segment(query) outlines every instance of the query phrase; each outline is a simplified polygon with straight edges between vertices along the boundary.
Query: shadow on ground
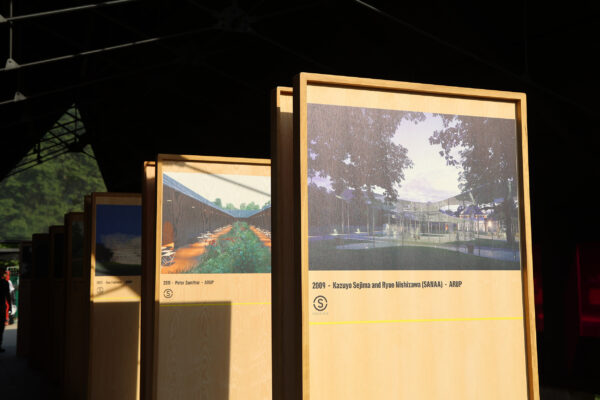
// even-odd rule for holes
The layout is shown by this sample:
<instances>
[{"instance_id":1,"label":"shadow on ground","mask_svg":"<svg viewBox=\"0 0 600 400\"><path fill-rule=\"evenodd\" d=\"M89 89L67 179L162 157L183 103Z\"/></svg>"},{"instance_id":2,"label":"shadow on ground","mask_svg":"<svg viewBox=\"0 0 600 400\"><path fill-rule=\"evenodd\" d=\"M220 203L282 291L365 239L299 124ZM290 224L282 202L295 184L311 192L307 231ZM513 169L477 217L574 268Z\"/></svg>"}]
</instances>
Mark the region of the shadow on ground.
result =
<instances>
[{"instance_id":1,"label":"shadow on ground","mask_svg":"<svg viewBox=\"0 0 600 400\"><path fill-rule=\"evenodd\" d=\"M49 379L44 376L42 372L31 369L28 365L27 359L16 357L17 325L16 323L6 327L4 334L3 346L7 351L0 354L0 398L8 400L52 399L58 399L57 387L51 383Z\"/></svg>"}]
</instances>

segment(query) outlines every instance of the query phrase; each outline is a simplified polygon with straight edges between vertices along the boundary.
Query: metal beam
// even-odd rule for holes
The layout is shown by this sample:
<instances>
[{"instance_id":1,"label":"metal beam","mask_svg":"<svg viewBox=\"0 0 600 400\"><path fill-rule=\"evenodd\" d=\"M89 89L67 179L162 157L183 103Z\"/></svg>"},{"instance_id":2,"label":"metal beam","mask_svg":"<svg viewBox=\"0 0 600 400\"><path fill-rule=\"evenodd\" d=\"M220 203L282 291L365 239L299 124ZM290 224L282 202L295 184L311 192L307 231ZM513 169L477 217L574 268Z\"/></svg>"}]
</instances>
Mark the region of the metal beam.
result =
<instances>
[{"instance_id":1,"label":"metal beam","mask_svg":"<svg viewBox=\"0 0 600 400\"><path fill-rule=\"evenodd\" d=\"M122 4L134 2L140 0L112 0L104 2L85 5L67 8L55 10L52 10L16 16L2 17L0 14L0 24L20 21L30 19L50 16L63 14L87 10L100 8L109 6Z\"/></svg>"},{"instance_id":2,"label":"metal beam","mask_svg":"<svg viewBox=\"0 0 600 400\"><path fill-rule=\"evenodd\" d=\"M79 57L97 54L105 52L141 45L157 42L163 40L170 39L207 32L214 29L214 27L206 27L183 32L145 39L101 48L67 55L50 58L21 64L16 68L11 69L14 70L51 63L61 61L78 58ZM0 72L11 70L6 68L0 68Z\"/></svg>"}]
</instances>

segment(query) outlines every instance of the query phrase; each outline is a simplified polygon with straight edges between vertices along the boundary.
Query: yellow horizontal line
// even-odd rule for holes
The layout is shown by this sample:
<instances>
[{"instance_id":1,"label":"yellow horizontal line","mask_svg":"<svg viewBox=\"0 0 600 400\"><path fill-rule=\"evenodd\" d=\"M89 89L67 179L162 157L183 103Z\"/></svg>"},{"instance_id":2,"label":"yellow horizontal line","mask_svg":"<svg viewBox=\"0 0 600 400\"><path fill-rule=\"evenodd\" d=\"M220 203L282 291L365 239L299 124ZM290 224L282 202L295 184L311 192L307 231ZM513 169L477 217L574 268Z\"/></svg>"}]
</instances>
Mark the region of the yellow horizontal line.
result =
<instances>
[{"instance_id":1,"label":"yellow horizontal line","mask_svg":"<svg viewBox=\"0 0 600 400\"><path fill-rule=\"evenodd\" d=\"M430 322L449 322L472 321L486 321L509 320L522 320L524 317L485 317L483 318L445 318L423 319L409 319L387 320L377 320L355 321L340 321L318 322L310 322L310 325L338 325L361 324L391 323Z\"/></svg>"},{"instance_id":2,"label":"yellow horizontal line","mask_svg":"<svg viewBox=\"0 0 600 400\"><path fill-rule=\"evenodd\" d=\"M202 304L194 303L161 303L160 306L163 307L175 307L173 306L182 307L192 307L199 306L197 307L206 306L221 306L244 305L270 305L272 302L237 302L233 303L223 302L218 303L200 303Z\"/></svg>"},{"instance_id":3,"label":"yellow horizontal line","mask_svg":"<svg viewBox=\"0 0 600 400\"><path fill-rule=\"evenodd\" d=\"M102 300L140 300L140 297L106 297L101 296L97 297L94 297L93 300L95 301Z\"/></svg>"}]
</instances>

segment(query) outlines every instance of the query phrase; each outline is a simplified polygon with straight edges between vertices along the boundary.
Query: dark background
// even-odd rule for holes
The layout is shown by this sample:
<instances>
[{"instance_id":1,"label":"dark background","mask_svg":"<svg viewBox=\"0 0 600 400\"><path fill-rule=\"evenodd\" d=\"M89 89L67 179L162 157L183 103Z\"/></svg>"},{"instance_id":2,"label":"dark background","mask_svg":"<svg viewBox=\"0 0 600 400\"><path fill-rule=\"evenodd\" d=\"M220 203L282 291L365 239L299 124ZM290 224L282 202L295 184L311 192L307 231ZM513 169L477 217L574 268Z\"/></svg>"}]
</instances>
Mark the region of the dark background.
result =
<instances>
[{"instance_id":1,"label":"dark background","mask_svg":"<svg viewBox=\"0 0 600 400\"><path fill-rule=\"evenodd\" d=\"M255 157L270 157L270 90L278 85L291 86L293 76L301 71L523 92L528 95L528 125L534 249L540 277L536 283L543 288L544 328L539 334L540 379L544 385L600 392L600 348L597 337L584 337L577 334L576 245L598 242L599 221L595 194L600 175L596 155L600 139L597 133L598 82L596 57L599 49L597 28L600 5L597 1L547 3L527 1L479 2L412 1L408 2L365 0L372 8L358 1L265 1L138 0L85 10L13 21L12 57L21 67L0 72L0 178L5 177L63 113L73 104L80 110L85 132L66 145L73 152L91 143L109 191L141 191L141 163L163 153ZM13 16L94 3L90 1L47 0L14 1ZM9 55L9 23L0 23L0 69ZM85 55L80 53L133 42L137 44ZM0 14L8 18L10 0L0 0ZM47 62L42 60L67 55L74 57ZM27 98L14 102L16 91ZM599 259L591 259L590 266L598 268ZM147 43L138 43L151 38L161 39Z\"/></svg>"}]
</instances>

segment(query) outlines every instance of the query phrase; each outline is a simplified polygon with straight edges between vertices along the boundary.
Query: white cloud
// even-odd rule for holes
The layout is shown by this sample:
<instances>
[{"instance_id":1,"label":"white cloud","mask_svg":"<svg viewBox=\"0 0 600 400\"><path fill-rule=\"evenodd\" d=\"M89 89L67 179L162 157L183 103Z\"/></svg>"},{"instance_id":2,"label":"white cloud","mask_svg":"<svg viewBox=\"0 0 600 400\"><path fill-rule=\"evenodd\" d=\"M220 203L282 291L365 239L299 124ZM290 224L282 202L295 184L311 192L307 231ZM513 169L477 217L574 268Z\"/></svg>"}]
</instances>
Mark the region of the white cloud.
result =
<instances>
[{"instance_id":1,"label":"white cloud","mask_svg":"<svg viewBox=\"0 0 600 400\"><path fill-rule=\"evenodd\" d=\"M438 153L442 150L440 145L430 145L429 138L435 130L442 129L443 125L440 117L435 117L430 114L426 114L427 118L423 121L416 124L409 121L404 121L399 125L395 134L392 139L394 143L399 144L408 149L408 156L413 162L413 169L405 169L405 180L401 183L401 187L398 191L400 199L423 202L432 201L439 201L459 194L458 181L460 170L456 167L446 165L446 160Z\"/></svg>"}]
</instances>

